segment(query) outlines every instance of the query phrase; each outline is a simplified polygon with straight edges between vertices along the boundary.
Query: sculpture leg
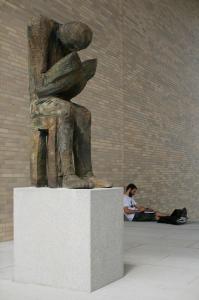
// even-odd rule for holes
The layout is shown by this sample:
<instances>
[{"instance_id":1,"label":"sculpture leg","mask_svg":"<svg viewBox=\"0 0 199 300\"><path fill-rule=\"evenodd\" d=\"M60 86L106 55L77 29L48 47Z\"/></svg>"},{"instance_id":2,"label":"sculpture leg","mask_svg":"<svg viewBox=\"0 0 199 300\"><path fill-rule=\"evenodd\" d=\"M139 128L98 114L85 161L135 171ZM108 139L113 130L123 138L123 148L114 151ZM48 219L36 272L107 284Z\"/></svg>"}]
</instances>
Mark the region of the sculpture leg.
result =
<instances>
[{"instance_id":1,"label":"sculpture leg","mask_svg":"<svg viewBox=\"0 0 199 300\"><path fill-rule=\"evenodd\" d=\"M33 129L32 147L31 160L31 183L35 186L47 186L47 178L46 161L46 157L47 149L46 145L47 135L47 131L45 130Z\"/></svg>"},{"instance_id":2,"label":"sculpture leg","mask_svg":"<svg viewBox=\"0 0 199 300\"><path fill-rule=\"evenodd\" d=\"M48 130L47 149L47 172L48 182L48 186L54 188L52 187L57 187L59 186L58 179L57 159L57 117L52 117L48 118Z\"/></svg>"},{"instance_id":3,"label":"sculpture leg","mask_svg":"<svg viewBox=\"0 0 199 300\"><path fill-rule=\"evenodd\" d=\"M53 160L55 155L57 162L58 184L59 186L71 188L92 188L93 184L86 179L85 180L78 177L75 173L73 158L73 147L74 125L74 116L72 108L73 104L67 101L54 97L42 98L40 104L38 104L36 114L40 114L48 120L48 126L50 135L48 141L48 156L50 160L52 154ZM48 161L48 167L51 167L53 167L52 162ZM56 124L52 124L49 120L53 120L54 117ZM55 182L50 181L50 186L55 186ZM56 129L56 134L51 132L51 128L54 132ZM49 174L50 176L50 170L48 169Z\"/></svg>"},{"instance_id":4,"label":"sculpture leg","mask_svg":"<svg viewBox=\"0 0 199 300\"><path fill-rule=\"evenodd\" d=\"M74 151L74 157L75 171L77 175L86 180L87 180L96 187L112 187L112 183L111 183L106 180L97 178L93 175L91 157L91 114L86 108L79 105L73 103L73 109L75 118L74 129L74 143L73 147Z\"/></svg>"},{"instance_id":5,"label":"sculpture leg","mask_svg":"<svg viewBox=\"0 0 199 300\"><path fill-rule=\"evenodd\" d=\"M83 107L74 103L73 102L73 107L72 107L75 118L74 127L74 145L73 143L74 157L75 171L77 175L81 177L88 176L93 176L92 166L91 159L91 115L90 111Z\"/></svg>"},{"instance_id":6,"label":"sculpture leg","mask_svg":"<svg viewBox=\"0 0 199 300\"><path fill-rule=\"evenodd\" d=\"M73 162L72 152L73 148L73 140L74 122L73 117L71 113L71 108L69 108L68 111L62 111L62 114L57 117L57 140L58 162L58 176L64 177L75 174Z\"/></svg>"},{"instance_id":7,"label":"sculpture leg","mask_svg":"<svg viewBox=\"0 0 199 300\"><path fill-rule=\"evenodd\" d=\"M31 161L31 170L32 184L38 186L43 186L56 187L58 186L57 161L57 148L56 144L57 134L57 116L42 116L33 118L32 122L33 128L32 148Z\"/></svg>"},{"instance_id":8,"label":"sculpture leg","mask_svg":"<svg viewBox=\"0 0 199 300\"><path fill-rule=\"evenodd\" d=\"M80 178L75 174L73 156L73 147L74 125L74 117L71 105L70 103L70 109L65 113L62 111L61 115L57 117L58 122L57 127L57 138L58 160L58 179L60 186L64 187L73 188L92 188L93 186L88 180L84 180Z\"/></svg>"}]
</instances>

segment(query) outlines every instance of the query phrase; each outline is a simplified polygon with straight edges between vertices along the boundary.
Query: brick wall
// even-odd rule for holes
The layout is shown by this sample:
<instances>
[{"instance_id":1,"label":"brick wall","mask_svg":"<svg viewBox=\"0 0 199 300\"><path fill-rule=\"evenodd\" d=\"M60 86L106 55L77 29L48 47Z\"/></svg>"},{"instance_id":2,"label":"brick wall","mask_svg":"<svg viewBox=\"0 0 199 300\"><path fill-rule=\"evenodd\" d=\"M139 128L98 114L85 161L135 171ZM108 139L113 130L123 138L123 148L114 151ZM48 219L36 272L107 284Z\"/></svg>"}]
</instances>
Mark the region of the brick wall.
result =
<instances>
[{"instance_id":1,"label":"brick wall","mask_svg":"<svg viewBox=\"0 0 199 300\"><path fill-rule=\"evenodd\" d=\"M144 204L154 206L159 209L168 212L177 207L188 207L189 213L193 219L199 218L199 91L199 1L174 0L152 1L125 0L123 7L123 53L124 115L124 138L126 147L124 147L124 162L125 170L123 179L125 184L132 178L140 188L138 198Z\"/></svg>"},{"instance_id":2,"label":"brick wall","mask_svg":"<svg viewBox=\"0 0 199 300\"><path fill-rule=\"evenodd\" d=\"M199 47L198 20L199 2L195 0L111 0L33 0L0 0L0 38L1 42L0 63L1 72L0 129L0 240L12 239L12 187L29 185L29 168L30 134L26 24L32 15L43 14L60 22L79 20L88 24L94 32L93 41L89 48L81 51L81 59L98 57L97 74L88 84L86 89L76 98L76 102L85 106L92 111L92 153L95 175L112 179L114 185L124 185L133 180L141 189L137 199L142 203L154 206L162 210L170 211L172 208L186 205L194 218L199 218L198 183L199 157L199 109L198 98L199 94L198 81Z\"/></svg>"}]
</instances>

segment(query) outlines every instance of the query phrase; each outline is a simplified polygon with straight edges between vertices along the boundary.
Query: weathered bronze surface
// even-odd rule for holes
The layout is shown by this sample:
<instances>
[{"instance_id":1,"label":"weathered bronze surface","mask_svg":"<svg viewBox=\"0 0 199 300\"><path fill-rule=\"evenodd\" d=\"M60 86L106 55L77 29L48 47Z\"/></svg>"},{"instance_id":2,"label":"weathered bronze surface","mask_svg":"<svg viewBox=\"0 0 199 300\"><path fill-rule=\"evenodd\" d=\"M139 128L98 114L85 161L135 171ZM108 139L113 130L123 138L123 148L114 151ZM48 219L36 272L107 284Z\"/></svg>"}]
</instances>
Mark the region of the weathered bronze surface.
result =
<instances>
[{"instance_id":1,"label":"weathered bronze surface","mask_svg":"<svg viewBox=\"0 0 199 300\"><path fill-rule=\"evenodd\" d=\"M91 113L84 107L76 104L69 101L83 90L87 83L95 74L97 63L96 59L88 60L82 63L77 51L86 48L90 43L92 39L92 31L87 25L80 22L72 22L64 24L60 24L43 16L33 18L28 28L29 63L30 91L32 127L31 179L32 185L39 186L78 188L109 187L112 185L104 180L99 180L93 175L91 159Z\"/></svg>"}]
</instances>

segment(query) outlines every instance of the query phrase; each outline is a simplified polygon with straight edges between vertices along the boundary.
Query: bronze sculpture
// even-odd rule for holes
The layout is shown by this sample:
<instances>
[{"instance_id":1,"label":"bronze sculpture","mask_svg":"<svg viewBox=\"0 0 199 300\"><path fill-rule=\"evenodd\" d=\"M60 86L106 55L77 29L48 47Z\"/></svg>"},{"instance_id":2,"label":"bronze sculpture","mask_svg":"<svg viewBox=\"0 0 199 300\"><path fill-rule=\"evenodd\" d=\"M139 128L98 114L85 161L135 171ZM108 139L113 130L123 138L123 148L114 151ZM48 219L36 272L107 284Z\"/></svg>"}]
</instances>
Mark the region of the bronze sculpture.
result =
<instances>
[{"instance_id":1,"label":"bronze sculpture","mask_svg":"<svg viewBox=\"0 0 199 300\"><path fill-rule=\"evenodd\" d=\"M109 187L112 185L105 180L99 180L93 175L91 159L91 114L87 109L70 101L83 90L86 85L88 80L94 76L96 70L97 60L95 59L88 60L82 63L78 55L77 51L86 48L90 43L92 39L92 31L87 25L80 22L72 22L64 24L60 24L55 21L43 16L39 16L32 19L31 23L28 27L29 65L30 87L29 85L31 105L32 131L33 136L32 140L31 169L31 180L33 185L40 186L77 188Z\"/></svg>"}]
</instances>

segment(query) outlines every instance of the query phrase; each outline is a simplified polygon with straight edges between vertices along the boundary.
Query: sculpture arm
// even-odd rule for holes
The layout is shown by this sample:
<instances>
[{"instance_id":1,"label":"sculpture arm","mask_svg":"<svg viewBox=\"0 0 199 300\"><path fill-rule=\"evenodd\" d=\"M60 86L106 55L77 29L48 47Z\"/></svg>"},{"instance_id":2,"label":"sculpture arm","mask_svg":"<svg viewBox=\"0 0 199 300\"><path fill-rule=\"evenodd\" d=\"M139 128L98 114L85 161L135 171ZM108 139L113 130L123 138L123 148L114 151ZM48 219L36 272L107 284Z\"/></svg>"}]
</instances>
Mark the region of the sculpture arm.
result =
<instances>
[{"instance_id":1,"label":"sculpture arm","mask_svg":"<svg viewBox=\"0 0 199 300\"><path fill-rule=\"evenodd\" d=\"M50 68L44 75L44 85L47 85L54 82L63 77L71 72L76 71L81 68L82 64L77 52L73 52L61 59Z\"/></svg>"},{"instance_id":2,"label":"sculpture arm","mask_svg":"<svg viewBox=\"0 0 199 300\"><path fill-rule=\"evenodd\" d=\"M38 97L42 97L55 96L61 93L65 92L74 86L74 82L78 82L79 80L78 81L79 74L78 74L74 71L67 75L66 73L64 76L60 77L55 81L36 89L36 94L37 92Z\"/></svg>"},{"instance_id":3,"label":"sculpture arm","mask_svg":"<svg viewBox=\"0 0 199 300\"><path fill-rule=\"evenodd\" d=\"M96 70L97 60L95 59L88 60L82 63L81 62L79 57L76 52L72 52L72 53L66 56L56 63L44 76L44 85L36 90L38 97L46 97L52 95L57 95L62 93L66 94L69 92L68 96L69 98L73 97L81 92L81 91L85 86L87 81L94 76Z\"/></svg>"},{"instance_id":4,"label":"sculpture arm","mask_svg":"<svg viewBox=\"0 0 199 300\"><path fill-rule=\"evenodd\" d=\"M44 97L58 94L65 90L65 91L69 89L75 84L78 82L79 77L82 73L81 67L82 67L81 61L77 53L73 52L68 55L64 57L61 59L50 68L43 76L44 76L43 85L37 88L36 92L39 97Z\"/></svg>"}]
</instances>

